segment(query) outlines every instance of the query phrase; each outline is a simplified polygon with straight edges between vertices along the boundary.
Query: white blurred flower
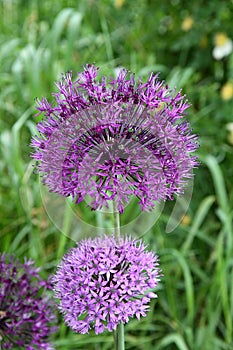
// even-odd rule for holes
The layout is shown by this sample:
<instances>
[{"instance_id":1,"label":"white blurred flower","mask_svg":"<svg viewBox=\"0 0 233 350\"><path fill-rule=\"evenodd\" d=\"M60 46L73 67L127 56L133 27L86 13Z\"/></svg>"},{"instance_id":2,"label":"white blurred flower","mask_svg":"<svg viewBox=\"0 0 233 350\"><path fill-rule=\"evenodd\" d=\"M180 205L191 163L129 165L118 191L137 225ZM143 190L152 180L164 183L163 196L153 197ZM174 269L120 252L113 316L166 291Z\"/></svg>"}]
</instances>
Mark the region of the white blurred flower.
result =
<instances>
[{"instance_id":1,"label":"white blurred flower","mask_svg":"<svg viewBox=\"0 0 233 350\"><path fill-rule=\"evenodd\" d=\"M224 33L217 33L214 40L215 46L212 53L214 58L217 60L221 60L224 57L229 55L233 50L233 44L231 39L227 37L228 36Z\"/></svg>"}]
</instances>

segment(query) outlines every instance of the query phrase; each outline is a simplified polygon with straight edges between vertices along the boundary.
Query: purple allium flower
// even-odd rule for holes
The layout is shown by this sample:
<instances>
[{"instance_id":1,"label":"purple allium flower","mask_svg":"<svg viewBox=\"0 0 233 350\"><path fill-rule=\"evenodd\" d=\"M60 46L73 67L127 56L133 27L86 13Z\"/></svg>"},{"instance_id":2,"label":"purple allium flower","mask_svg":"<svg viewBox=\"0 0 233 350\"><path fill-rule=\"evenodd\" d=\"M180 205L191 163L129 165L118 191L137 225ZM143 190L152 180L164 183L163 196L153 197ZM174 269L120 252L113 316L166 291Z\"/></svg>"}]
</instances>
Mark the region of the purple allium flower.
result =
<instances>
[{"instance_id":1,"label":"purple allium flower","mask_svg":"<svg viewBox=\"0 0 233 350\"><path fill-rule=\"evenodd\" d=\"M73 81L72 73L65 74L61 82L57 84L59 92L54 94L56 101L54 107L44 98L39 102L38 111L44 114L45 120L37 124L40 135L33 138L32 145L36 151L33 156L38 162L38 170L42 177L43 183L47 185L50 191L59 193L64 196L71 196L78 203L86 197L91 197L90 205L94 210L103 206L108 207L109 201L114 199L121 214L132 196L138 196L141 210L150 210L159 200L173 199L175 194L179 195L183 193L187 179L192 178L192 170L197 164L196 156L192 154L198 146L197 136L193 134L188 122L184 120L185 112L189 105L181 93L170 90L168 86L158 80L158 76L152 73L146 82L135 81L133 74L128 79L128 73L126 69L121 69L116 79L110 79L108 83L105 77L98 81L97 76L98 68L92 65L86 65L83 72L78 74L77 79Z\"/></svg>"},{"instance_id":2,"label":"purple allium flower","mask_svg":"<svg viewBox=\"0 0 233 350\"><path fill-rule=\"evenodd\" d=\"M59 309L64 315L65 322L76 332L83 333L87 333L92 327L97 335L107 329L110 331L116 328L119 322L127 323L131 317L135 316L139 319L141 316L145 316L149 308L150 299L158 296L152 290L157 286L160 275L160 271L158 267L158 258L154 253L146 251L146 247L141 240L136 240L128 237L117 240L112 236L106 236L93 239L86 239L77 244L77 247L70 250L63 258L55 274L52 278L54 285L55 297L60 300Z\"/></svg>"},{"instance_id":3,"label":"purple allium flower","mask_svg":"<svg viewBox=\"0 0 233 350\"><path fill-rule=\"evenodd\" d=\"M13 255L0 254L0 341L2 349L9 349L22 348L27 350L40 349L52 350L53 348L49 341L49 335L55 331L55 327L52 325L56 319L54 312L54 307L50 299L46 294L46 290L49 286L47 282L43 281L38 274L39 269L34 267L31 260L25 260L23 264L18 261Z\"/></svg>"}]
</instances>

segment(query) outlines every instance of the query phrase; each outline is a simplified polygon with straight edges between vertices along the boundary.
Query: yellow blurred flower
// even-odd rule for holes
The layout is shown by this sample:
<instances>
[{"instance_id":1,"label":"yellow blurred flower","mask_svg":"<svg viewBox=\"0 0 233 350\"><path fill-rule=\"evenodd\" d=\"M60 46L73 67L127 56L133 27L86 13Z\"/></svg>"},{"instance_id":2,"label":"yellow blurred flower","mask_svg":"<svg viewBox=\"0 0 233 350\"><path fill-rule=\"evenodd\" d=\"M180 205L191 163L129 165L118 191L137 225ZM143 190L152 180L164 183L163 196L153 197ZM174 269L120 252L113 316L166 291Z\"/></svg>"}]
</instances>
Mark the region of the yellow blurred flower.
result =
<instances>
[{"instance_id":1,"label":"yellow blurred flower","mask_svg":"<svg viewBox=\"0 0 233 350\"><path fill-rule=\"evenodd\" d=\"M126 0L115 0L115 7L117 8L121 8L123 5L125 1Z\"/></svg>"},{"instance_id":2,"label":"yellow blurred flower","mask_svg":"<svg viewBox=\"0 0 233 350\"><path fill-rule=\"evenodd\" d=\"M215 46L213 50L213 57L217 60L219 60L226 56L227 56L232 52L233 48L232 40L224 33L217 33L214 38L214 42Z\"/></svg>"},{"instance_id":3,"label":"yellow blurred flower","mask_svg":"<svg viewBox=\"0 0 233 350\"><path fill-rule=\"evenodd\" d=\"M192 17L191 16L187 16L183 21L181 25L181 29L184 31L189 31L192 27L194 23L194 21Z\"/></svg>"},{"instance_id":4,"label":"yellow blurred flower","mask_svg":"<svg viewBox=\"0 0 233 350\"><path fill-rule=\"evenodd\" d=\"M187 215L184 215L181 221L181 223L182 225L187 226L191 223L191 217L190 216L186 214Z\"/></svg>"},{"instance_id":5,"label":"yellow blurred flower","mask_svg":"<svg viewBox=\"0 0 233 350\"><path fill-rule=\"evenodd\" d=\"M222 87L220 92L221 96L222 99L226 101L227 101L233 98L233 84L232 82L228 82L226 83L222 86Z\"/></svg>"},{"instance_id":6,"label":"yellow blurred flower","mask_svg":"<svg viewBox=\"0 0 233 350\"><path fill-rule=\"evenodd\" d=\"M214 38L214 42L215 46L222 46L226 44L226 43L229 39L225 33L217 33Z\"/></svg>"}]
</instances>

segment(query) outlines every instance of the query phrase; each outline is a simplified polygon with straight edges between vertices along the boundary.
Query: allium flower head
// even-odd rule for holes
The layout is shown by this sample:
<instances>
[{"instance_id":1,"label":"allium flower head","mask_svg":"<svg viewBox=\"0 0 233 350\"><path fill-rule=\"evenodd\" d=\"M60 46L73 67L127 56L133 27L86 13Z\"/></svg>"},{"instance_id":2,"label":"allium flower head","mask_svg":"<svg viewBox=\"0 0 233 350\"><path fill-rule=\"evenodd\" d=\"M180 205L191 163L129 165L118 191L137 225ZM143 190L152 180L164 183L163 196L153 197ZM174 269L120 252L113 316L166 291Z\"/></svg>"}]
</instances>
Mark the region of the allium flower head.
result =
<instances>
[{"instance_id":1,"label":"allium flower head","mask_svg":"<svg viewBox=\"0 0 233 350\"><path fill-rule=\"evenodd\" d=\"M125 69L121 69L116 79L108 79L97 80L98 68L92 65L87 65L74 82L71 73L64 75L63 80L57 84L59 92L54 94L57 101L53 107L44 97L39 103L38 109L46 118L36 126L41 134L33 139L32 144L36 151L33 156L38 162L38 170L42 177L43 182L52 192L56 192L64 196L71 196L77 203L89 197L92 210L108 205L109 201L114 199L121 214L132 196L138 197L141 210L150 210L159 200L173 199L175 194L182 194L187 180L192 177L192 170L197 164L196 158L193 154L197 147L197 136L192 134L188 122L183 120L188 104L184 96L170 89L158 80L158 76L152 73L146 82L135 81L133 74L128 79L128 73Z\"/></svg>"},{"instance_id":2,"label":"allium flower head","mask_svg":"<svg viewBox=\"0 0 233 350\"><path fill-rule=\"evenodd\" d=\"M118 242L113 236L106 236L102 238L98 237L94 239L86 239L78 243L77 247L72 249L65 255L52 279L54 284L55 296L60 300L59 309L64 315L65 322L76 332L82 333L86 333L93 328L97 335L107 329L110 331L116 328L119 322L127 323L131 317L135 316L139 319L142 316L146 316L149 306L150 299L157 297L153 290L158 284L160 273L158 266L158 258L154 253L146 251L146 247L141 240L138 241L134 239L121 237Z\"/></svg>"},{"instance_id":3,"label":"allium flower head","mask_svg":"<svg viewBox=\"0 0 233 350\"><path fill-rule=\"evenodd\" d=\"M0 341L2 349L9 349L22 348L27 350L40 349L52 350L53 348L49 342L49 335L56 329L52 325L55 320L54 309L52 304L48 297L44 293L47 288L47 283L42 280L38 274L38 269L34 267L32 261L26 261L22 264L12 255L1 254L0 257Z\"/></svg>"}]
</instances>

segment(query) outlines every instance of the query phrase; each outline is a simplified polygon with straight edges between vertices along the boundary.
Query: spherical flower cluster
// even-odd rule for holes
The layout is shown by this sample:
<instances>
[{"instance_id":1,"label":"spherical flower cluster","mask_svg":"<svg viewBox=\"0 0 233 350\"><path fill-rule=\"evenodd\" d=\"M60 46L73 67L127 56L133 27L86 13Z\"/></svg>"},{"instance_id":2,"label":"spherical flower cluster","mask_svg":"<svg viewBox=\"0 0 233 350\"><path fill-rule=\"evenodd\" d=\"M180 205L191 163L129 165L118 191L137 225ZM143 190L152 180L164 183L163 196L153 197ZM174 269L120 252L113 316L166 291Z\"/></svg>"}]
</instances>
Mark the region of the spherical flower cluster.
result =
<instances>
[{"instance_id":1,"label":"spherical flower cluster","mask_svg":"<svg viewBox=\"0 0 233 350\"><path fill-rule=\"evenodd\" d=\"M64 315L65 322L76 332L83 333L87 333L90 329L94 328L96 335L107 329L111 331L117 327L118 323L127 323L131 317L135 316L139 319L142 316L146 316L149 306L150 299L158 296L152 291L158 284L160 273L158 266L158 258L154 253L146 251L146 247L141 240L121 237L118 241L112 236L106 236L93 239L86 239L78 243L77 247L72 249L65 255L52 279L54 285L55 297L59 299L59 309Z\"/></svg>"},{"instance_id":2,"label":"spherical flower cluster","mask_svg":"<svg viewBox=\"0 0 233 350\"><path fill-rule=\"evenodd\" d=\"M33 266L33 262L25 260L24 264L20 263L13 255L0 254L0 329L1 349L14 349L18 347L28 350L41 349L52 350L53 348L49 341L49 335L55 331L53 324L55 320L54 309L53 305L50 300L45 294L48 284L40 278L38 274L39 270Z\"/></svg>"},{"instance_id":3,"label":"spherical flower cluster","mask_svg":"<svg viewBox=\"0 0 233 350\"><path fill-rule=\"evenodd\" d=\"M184 96L171 90L159 80L157 75L151 74L146 83L136 82L132 74L128 79L128 73L125 69L121 69L116 79L112 79L108 82L104 76L101 81L96 80L98 70L94 65L87 65L74 82L71 73L66 74L61 82L57 84L59 92L54 94L57 102L54 107L44 98L39 103L38 110L45 115L45 120L37 124L40 135L33 138L32 145L36 150L33 156L38 161L38 170L42 177L43 183L47 185L50 191L58 193L64 196L71 196L78 203L89 197L91 201L89 204L94 210L108 205L109 201L115 200L118 209L121 214L132 196L138 197L141 210L150 210L159 200L173 199L175 194L179 195L183 193L187 179L192 178L192 169L197 165L196 156L192 154L198 146L196 135L192 134L188 122L183 120L188 104Z\"/></svg>"}]
</instances>

